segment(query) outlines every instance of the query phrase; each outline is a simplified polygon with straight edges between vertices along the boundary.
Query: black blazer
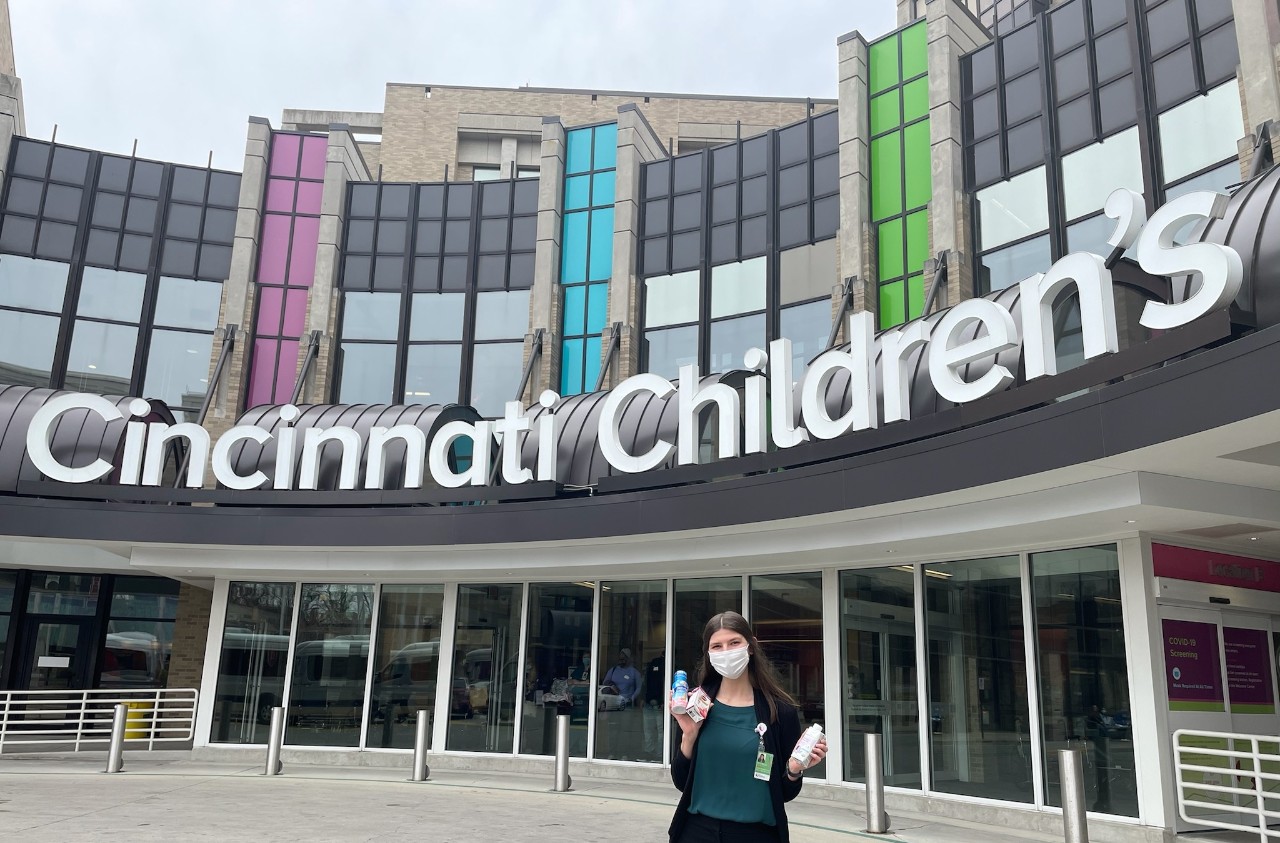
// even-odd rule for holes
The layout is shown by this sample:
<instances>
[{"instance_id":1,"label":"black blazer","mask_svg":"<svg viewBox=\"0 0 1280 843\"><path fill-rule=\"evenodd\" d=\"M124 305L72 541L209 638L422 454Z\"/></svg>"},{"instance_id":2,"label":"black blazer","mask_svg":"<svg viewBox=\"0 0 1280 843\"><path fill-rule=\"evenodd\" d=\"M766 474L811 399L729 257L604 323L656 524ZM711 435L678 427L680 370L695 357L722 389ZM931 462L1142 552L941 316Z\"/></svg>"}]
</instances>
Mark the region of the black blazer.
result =
<instances>
[{"instance_id":1,"label":"black blazer","mask_svg":"<svg viewBox=\"0 0 1280 843\"><path fill-rule=\"evenodd\" d=\"M774 816L780 843L788 843L789 835L784 803L793 800L801 791L803 779L793 782L786 776L786 764L801 734L799 714L795 707L782 701L776 701L778 721L770 722L769 708L762 691L754 689L754 709L759 722L767 723L768 728L764 736L764 744L767 751L774 755L769 787ZM672 759L671 774L673 782L682 794L669 830L671 843L677 843L683 831L689 814L698 748L697 741L702 736L700 731L695 743L692 758L685 758L677 745ZM713 687L710 682L704 685L704 690L714 698L719 688L719 681Z\"/></svg>"}]
</instances>

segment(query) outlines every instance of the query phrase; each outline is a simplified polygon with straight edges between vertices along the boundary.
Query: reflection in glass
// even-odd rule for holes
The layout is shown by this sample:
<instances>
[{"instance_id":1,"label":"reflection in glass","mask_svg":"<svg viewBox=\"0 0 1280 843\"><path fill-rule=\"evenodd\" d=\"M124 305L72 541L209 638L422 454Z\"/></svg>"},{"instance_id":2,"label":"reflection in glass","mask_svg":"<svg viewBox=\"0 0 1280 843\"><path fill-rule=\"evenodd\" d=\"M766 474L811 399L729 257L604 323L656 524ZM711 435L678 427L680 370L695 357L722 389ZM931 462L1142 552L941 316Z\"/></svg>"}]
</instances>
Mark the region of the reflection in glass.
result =
<instances>
[{"instance_id":1,"label":"reflection in glass","mask_svg":"<svg viewBox=\"0 0 1280 843\"><path fill-rule=\"evenodd\" d=\"M472 718L450 720L445 749L452 750L509 753L513 751L514 723L519 656L518 650L521 608L520 585L459 585L452 675L454 685L461 680L465 685Z\"/></svg>"},{"instance_id":2,"label":"reflection in glass","mask_svg":"<svg viewBox=\"0 0 1280 843\"><path fill-rule=\"evenodd\" d=\"M207 331L213 331L217 326L223 284L218 282L162 277L159 284L154 322L158 325Z\"/></svg>"},{"instance_id":3,"label":"reflection in glass","mask_svg":"<svg viewBox=\"0 0 1280 843\"><path fill-rule=\"evenodd\" d=\"M881 734L886 785L919 789L921 784L918 699L915 642L914 573L910 567L847 571L840 574L844 744L844 781L865 782L864 734Z\"/></svg>"},{"instance_id":4,"label":"reflection in glass","mask_svg":"<svg viewBox=\"0 0 1280 843\"><path fill-rule=\"evenodd\" d=\"M646 371L673 380L678 376L679 368L686 365L695 365L698 361L698 327L695 325L678 328L645 331Z\"/></svg>"},{"instance_id":5,"label":"reflection in glass","mask_svg":"<svg viewBox=\"0 0 1280 843\"><path fill-rule=\"evenodd\" d=\"M832 316L831 299L825 298L811 303L782 308L779 314L780 337L792 340L792 354L793 372L800 373L809 362L825 349L830 331Z\"/></svg>"},{"instance_id":6,"label":"reflection in glass","mask_svg":"<svg viewBox=\"0 0 1280 843\"><path fill-rule=\"evenodd\" d=\"M601 591L600 636L596 685L601 689L596 699L597 714L594 758L661 763L663 731L667 717L665 706L666 691L670 684L665 652L667 591L665 581L651 582L620 582L604 584Z\"/></svg>"},{"instance_id":7,"label":"reflection in glass","mask_svg":"<svg viewBox=\"0 0 1280 843\"><path fill-rule=\"evenodd\" d=\"M1074 219L1103 208L1107 198L1114 189L1127 188L1141 195L1144 191L1140 146L1137 126L1095 144L1091 145L1063 157L1062 164L1066 219Z\"/></svg>"},{"instance_id":8,"label":"reflection in glass","mask_svg":"<svg viewBox=\"0 0 1280 843\"><path fill-rule=\"evenodd\" d=\"M822 296L830 297L832 288L839 281L836 265L835 238L780 252L780 303L784 305Z\"/></svg>"},{"instance_id":9,"label":"reflection in glass","mask_svg":"<svg viewBox=\"0 0 1280 843\"><path fill-rule=\"evenodd\" d=\"M16 572L11 571L5 572L0 570L0 613L6 613L12 611L17 577Z\"/></svg>"},{"instance_id":10,"label":"reflection in glass","mask_svg":"<svg viewBox=\"0 0 1280 843\"><path fill-rule=\"evenodd\" d=\"M766 303L766 285L767 265L764 256L745 261L713 267L711 271L711 319L765 309Z\"/></svg>"},{"instance_id":11,"label":"reflection in glass","mask_svg":"<svg viewBox=\"0 0 1280 843\"><path fill-rule=\"evenodd\" d=\"M31 575L27 605L27 612L34 614L80 615L96 615L101 583L100 576L47 572L36 572Z\"/></svg>"},{"instance_id":12,"label":"reflection in glass","mask_svg":"<svg viewBox=\"0 0 1280 843\"><path fill-rule=\"evenodd\" d=\"M398 334L400 303L400 293L372 292L347 292L344 297L341 332L344 339L395 340Z\"/></svg>"},{"instance_id":13,"label":"reflection in glass","mask_svg":"<svg viewBox=\"0 0 1280 843\"><path fill-rule=\"evenodd\" d=\"M110 619L99 665L98 688L164 688L167 682L173 635L174 621L130 619Z\"/></svg>"},{"instance_id":14,"label":"reflection in glass","mask_svg":"<svg viewBox=\"0 0 1280 843\"><path fill-rule=\"evenodd\" d=\"M69 267L67 263L39 260L11 255L2 255L0 259L0 305L58 313L62 310Z\"/></svg>"},{"instance_id":15,"label":"reflection in glass","mask_svg":"<svg viewBox=\"0 0 1280 843\"><path fill-rule=\"evenodd\" d=\"M171 620L176 618L180 584L176 581L158 577L144 577L120 576L114 580L110 614L112 618L153 618Z\"/></svg>"},{"instance_id":16,"label":"reflection in glass","mask_svg":"<svg viewBox=\"0 0 1280 843\"><path fill-rule=\"evenodd\" d=\"M1043 166L979 191L976 195L979 203L980 249L987 250L1035 234L1048 228L1049 224L1046 173Z\"/></svg>"},{"instance_id":17,"label":"reflection in glass","mask_svg":"<svg viewBox=\"0 0 1280 843\"><path fill-rule=\"evenodd\" d=\"M148 397L162 399L171 408L198 409L206 393L213 337L209 334L156 329L152 331L143 391Z\"/></svg>"},{"instance_id":18,"label":"reflection in glass","mask_svg":"<svg viewBox=\"0 0 1280 843\"><path fill-rule=\"evenodd\" d=\"M525 675L520 753L553 756L555 749L555 717L559 714L570 715L569 752L574 757L586 757L587 727L591 699L589 658L591 641L594 583L531 584L528 589L528 618L527 647L524 660Z\"/></svg>"},{"instance_id":19,"label":"reflection in glass","mask_svg":"<svg viewBox=\"0 0 1280 843\"><path fill-rule=\"evenodd\" d=\"M798 706L802 729L817 721L829 728L824 709L822 606L822 590L821 573L751 576L751 623L757 639L777 671L783 688L792 695ZM825 775L825 761L811 769L813 776L820 779Z\"/></svg>"},{"instance_id":20,"label":"reflection in glass","mask_svg":"<svg viewBox=\"0 0 1280 843\"><path fill-rule=\"evenodd\" d=\"M222 641L210 741L225 743L266 744L272 707L283 705L285 676L293 613L294 583L231 582L229 586L227 608Z\"/></svg>"},{"instance_id":21,"label":"reflection in glass","mask_svg":"<svg viewBox=\"0 0 1280 843\"><path fill-rule=\"evenodd\" d=\"M716 373L742 369L744 353L751 348L765 348L766 344L764 313L710 323L710 356L708 373Z\"/></svg>"},{"instance_id":22,"label":"reflection in glass","mask_svg":"<svg viewBox=\"0 0 1280 843\"><path fill-rule=\"evenodd\" d=\"M981 283L979 288L985 292L992 292L1007 288L1037 273L1046 272L1052 263L1051 248L1048 235L1043 235L982 256L979 269Z\"/></svg>"},{"instance_id":23,"label":"reflection in glass","mask_svg":"<svg viewBox=\"0 0 1280 843\"><path fill-rule=\"evenodd\" d=\"M475 340L483 340L523 338L528 329L529 319L529 301L530 293L527 289L507 292L501 291L479 292L476 297Z\"/></svg>"},{"instance_id":24,"label":"reflection in glass","mask_svg":"<svg viewBox=\"0 0 1280 843\"><path fill-rule=\"evenodd\" d=\"M374 659L374 670L366 740L368 747L411 749L415 735L417 711L426 709L430 721L434 720L443 604L443 585L383 585L381 591ZM468 717L470 710L464 686L449 696L449 717Z\"/></svg>"},{"instance_id":25,"label":"reflection in glass","mask_svg":"<svg viewBox=\"0 0 1280 843\"><path fill-rule=\"evenodd\" d=\"M395 365L396 345L388 343L345 343L341 343L341 376L337 399L342 403L385 403L392 400Z\"/></svg>"},{"instance_id":26,"label":"reflection in glass","mask_svg":"<svg viewBox=\"0 0 1280 843\"><path fill-rule=\"evenodd\" d=\"M77 316L109 319L135 323L140 319L146 280L145 274L118 271L86 266L83 271L82 281L76 310Z\"/></svg>"},{"instance_id":27,"label":"reflection in glass","mask_svg":"<svg viewBox=\"0 0 1280 843\"><path fill-rule=\"evenodd\" d=\"M420 345L410 346L406 358L405 388L404 401L411 404L448 404L457 402L461 364L461 346L454 344L444 345Z\"/></svg>"},{"instance_id":28,"label":"reflection in glass","mask_svg":"<svg viewBox=\"0 0 1280 843\"><path fill-rule=\"evenodd\" d=\"M40 387L49 387L60 322L59 317L0 310L0 382L13 385Z\"/></svg>"},{"instance_id":29,"label":"reflection in glass","mask_svg":"<svg viewBox=\"0 0 1280 843\"><path fill-rule=\"evenodd\" d=\"M1059 807L1060 793L1057 749L1081 749L1087 754L1084 766L1086 805L1090 811L1136 817L1138 809L1125 644L1117 549L1114 545L1031 554L1031 567L1035 600L1048 804Z\"/></svg>"},{"instance_id":30,"label":"reflection in glass","mask_svg":"<svg viewBox=\"0 0 1280 843\"><path fill-rule=\"evenodd\" d=\"M354 747L358 745L369 651L369 641L374 592L373 585L303 583L301 590L285 742L294 745Z\"/></svg>"},{"instance_id":31,"label":"reflection in glass","mask_svg":"<svg viewBox=\"0 0 1280 843\"><path fill-rule=\"evenodd\" d=\"M674 275L645 278L644 305L644 325L650 328L697 321L699 309L699 272L695 270Z\"/></svg>"},{"instance_id":32,"label":"reflection in glass","mask_svg":"<svg viewBox=\"0 0 1280 843\"><path fill-rule=\"evenodd\" d=\"M461 340L463 336L465 293L415 293L412 298L409 335L410 341L422 341Z\"/></svg>"},{"instance_id":33,"label":"reflection in glass","mask_svg":"<svg viewBox=\"0 0 1280 843\"><path fill-rule=\"evenodd\" d=\"M506 343L486 343L473 345L473 362L470 405L483 416L489 418L501 416L506 402L518 399L516 395L522 373L523 341Z\"/></svg>"},{"instance_id":34,"label":"reflection in glass","mask_svg":"<svg viewBox=\"0 0 1280 843\"><path fill-rule=\"evenodd\" d=\"M934 790L963 795L1029 803L1033 798L1027 686L1019 561L1016 556L931 565L925 567L928 622L929 681Z\"/></svg>"},{"instance_id":35,"label":"reflection in glass","mask_svg":"<svg viewBox=\"0 0 1280 843\"><path fill-rule=\"evenodd\" d=\"M136 327L81 320L76 320L67 366L65 387L70 390L109 395L129 395L138 331Z\"/></svg>"},{"instance_id":36,"label":"reflection in glass","mask_svg":"<svg viewBox=\"0 0 1280 843\"><path fill-rule=\"evenodd\" d=\"M1238 154L1237 141L1242 133L1244 124L1237 80L1232 80L1202 96L1168 110L1158 117L1160 136L1164 141L1161 146L1164 179L1174 181Z\"/></svg>"}]
</instances>

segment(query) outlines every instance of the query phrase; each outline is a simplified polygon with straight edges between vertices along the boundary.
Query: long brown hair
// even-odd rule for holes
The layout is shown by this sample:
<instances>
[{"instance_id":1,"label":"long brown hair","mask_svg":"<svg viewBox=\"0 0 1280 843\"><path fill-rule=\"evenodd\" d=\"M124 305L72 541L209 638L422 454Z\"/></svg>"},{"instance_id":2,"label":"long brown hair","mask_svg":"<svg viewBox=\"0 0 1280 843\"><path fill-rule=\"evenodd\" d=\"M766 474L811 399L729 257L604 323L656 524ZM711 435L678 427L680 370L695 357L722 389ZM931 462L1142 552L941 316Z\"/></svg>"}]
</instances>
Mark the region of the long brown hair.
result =
<instances>
[{"instance_id":1,"label":"long brown hair","mask_svg":"<svg viewBox=\"0 0 1280 843\"><path fill-rule=\"evenodd\" d=\"M769 707L771 723L777 721L777 702L783 702L794 707L796 703L782 686L777 673L770 660L761 647L746 619L738 612L726 611L713 616L704 627L702 638L702 655L697 672L697 684L707 688L712 695L719 687L723 677L710 666L709 657L710 640L714 633L723 629L738 633L747 641L749 657L747 673L753 687L761 691Z\"/></svg>"}]
</instances>

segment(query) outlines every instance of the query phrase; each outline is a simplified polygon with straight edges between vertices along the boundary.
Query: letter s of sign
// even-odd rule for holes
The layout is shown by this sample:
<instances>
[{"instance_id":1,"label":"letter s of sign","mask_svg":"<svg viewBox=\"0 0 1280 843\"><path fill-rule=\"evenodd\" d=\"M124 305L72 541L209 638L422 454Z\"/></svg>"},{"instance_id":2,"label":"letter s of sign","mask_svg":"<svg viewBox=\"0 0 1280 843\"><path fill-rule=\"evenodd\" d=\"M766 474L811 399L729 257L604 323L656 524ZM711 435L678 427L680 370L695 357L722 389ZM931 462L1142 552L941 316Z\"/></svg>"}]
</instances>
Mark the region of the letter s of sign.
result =
<instances>
[{"instance_id":1,"label":"letter s of sign","mask_svg":"<svg viewBox=\"0 0 1280 843\"><path fill-rule=\"evenodd\" d=\"M95 481L112 471L112 464L100 458L86 466L75 468L59 463L51 453L50 442L54 423L66 412L77 409L83 409L95 413L108 422L124 419L124 414L111 401L96 395L74 393L56 397L45 403L33 416L27 431L26 444L27 454L38 471L51 480L67 483L85 483Z\"/></svg>"},{"instance_id":2,"label":"letter s of sign","mask_svg":"<svg viewBox=\"0 0 1280 843\"><path fill-rule=\"evenodd\" d=\"M1137 259L1143 270L1157 276L1193 275L1192 284L1185 299L1174 304L1152 301L1146 304L1139 321L1148 328L1165 330L1187 324L1229 304L1238 294L1243 278L1241 257L1234 249L1217 243L1201 242L1178 245L1172 239L1186 223L1209 219L1222 219L1229 197L1212 191L1197 191L1170 201L1152 215L1137 242Z\"/></svg>"}]
</instances>

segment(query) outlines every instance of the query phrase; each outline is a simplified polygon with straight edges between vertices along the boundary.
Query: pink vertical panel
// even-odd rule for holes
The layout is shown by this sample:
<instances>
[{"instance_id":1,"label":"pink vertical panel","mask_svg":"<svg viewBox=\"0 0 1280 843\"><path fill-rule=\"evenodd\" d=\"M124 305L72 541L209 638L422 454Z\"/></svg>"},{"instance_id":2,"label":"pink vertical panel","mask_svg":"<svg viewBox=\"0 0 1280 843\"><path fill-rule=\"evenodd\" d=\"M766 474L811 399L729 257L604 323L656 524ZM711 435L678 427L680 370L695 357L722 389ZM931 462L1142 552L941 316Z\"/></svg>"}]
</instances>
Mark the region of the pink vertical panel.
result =
<instances>
[{"instance_id":1,"label":"pink vertical panel","mask_svg":"<svg viewBox=\"0 0 1280 843\"><path fill-rule=\"evenodd\" d=\"M269 174L273 176L296 177L300 143L301 139L298 135L284 134L272 134L271 158Z\"/></svg>"},{"instance_id":2,"label":"pink vertical panel","mask_svg":"<svg viewBox=\"0 0 1280 843\"><path fill-rule=\"evenodd\" d=\"M313 284L314 278L318 240L319 219L312 217L294 217L294 232L288 277L290 286L309 287Z\"/></svg>"},{"instance_id":3,"label":"pink vertical panel","mask_svg":"<svg viewBox=\"0 0 1280 843\"><path fill-rule=\"evenodd\" d=\"M323 179L324 175L326 153L328 142L327 136L311 136L303 138L301 176L302 178Z\"/></svg>"},{"instance_id":4,"label":"pink vertical panel","mask_svg":"<svg viewBox=\"0 0 1280 843\"><path fill-rule=\"evenodd\" d=\"M288 289L285 297L282 329L279 335L289 337L301 337L304 331L308 293L307 289Z\"/></svg>"},{"instance_id":5,"label":"pink vertical panel","mask_svg":"<svg viewBox=\"0 0 1280 843\"><path fill-rule=\"evenodd\" d=\"M280 349L278 361L278 371L276 379L275 398L275 403L287 403L292 397L292 393L297 372L299 341L295 340L285 340L280 342Z\"/></svg>"},{"instance_id":6,"label":"pink vertical panel","mask_svg":"<svg viewBox=\"0 0 1280 843\"><path fill-rule=\"evenodd\" d=\"M276 336L280 335L282 303L284 288L271 286L258 286L258 292L259 298L258 313L255 325L256 335Z\"/></svg>"},{"instance_id":7,"label":"pink vertical panel","mask_svg":"<svg viewBox=\"0 0 1280 843\"><path fill-rule=\"evenodd\" d=\"M259 284L284 284L286 276L286 264L289 248L290 217L276 214L266 214L264 219L257 280ZM312 247L312 264L314 265L315 240L313 236Z\"/></svg>"},{"instance_id":8,"label":"pink vertical panel","mask_svg":"<svg viewBox=\"0 0 1280 843\"><path fill-rule=\"evenodd\" d=\"M295 182L287 179L269 179L266 194L266 210L288 213L293 212L293 198Z\"/></svg>"},{"instance_id":9,"label":"pink vertical panel","mask_svg":"<svg viewBox=\"0 0 1280 843\"><path fill-rule=\"evenodd\" d=\"M323 182L298 182L297 187L297 212L303 214L320 214Z\"/></svg>"},{"instance_id":10,"label":"pink vertical panel","mask_svg":"<svg viewBox=\"0 0 1280 843\"><path fill-rule=\"evenodd\" d=\"M277 340L255 340L248 392L247 406L251 407L272 402L273 379L277 366Z\"/></svg>"}]
</instances>

